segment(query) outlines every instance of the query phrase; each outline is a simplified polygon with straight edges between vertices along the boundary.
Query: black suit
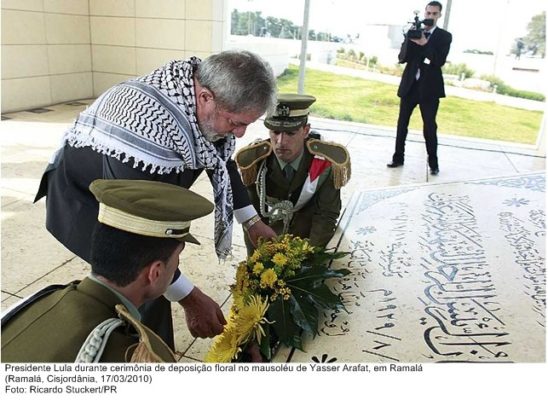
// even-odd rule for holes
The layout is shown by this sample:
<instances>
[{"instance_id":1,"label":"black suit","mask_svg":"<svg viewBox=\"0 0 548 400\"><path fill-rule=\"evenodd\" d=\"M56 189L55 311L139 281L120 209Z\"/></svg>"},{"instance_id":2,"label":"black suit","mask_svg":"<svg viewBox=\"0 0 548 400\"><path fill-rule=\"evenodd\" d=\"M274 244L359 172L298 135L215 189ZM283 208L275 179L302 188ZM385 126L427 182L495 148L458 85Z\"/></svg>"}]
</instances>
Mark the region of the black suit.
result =
<instances>
[{"instance_id":1,"label":"black suit","mask_svg":"<svg viewBox=\"0 0 548 400\"><path fill-rule=\"evenodd\" d=\"M445 97L444 85L441 67L445 64L452 39L452 35L443 29L436 27L425 46L421 46L411 41L406 38L402 44L399 56L399 63L407 63L404 70L397 95L401 98L397 129L395 152L393 156L393 163L403 164L404 160L405 141L407 136L409 120L415 107L419 105L423 122L423 132L426 144L430 169L438 169L437 148L437 131L436 116L439 104L439 98ZM419 69L420 73L418 81L416 77Z\"/></svg>"}]
</instances>

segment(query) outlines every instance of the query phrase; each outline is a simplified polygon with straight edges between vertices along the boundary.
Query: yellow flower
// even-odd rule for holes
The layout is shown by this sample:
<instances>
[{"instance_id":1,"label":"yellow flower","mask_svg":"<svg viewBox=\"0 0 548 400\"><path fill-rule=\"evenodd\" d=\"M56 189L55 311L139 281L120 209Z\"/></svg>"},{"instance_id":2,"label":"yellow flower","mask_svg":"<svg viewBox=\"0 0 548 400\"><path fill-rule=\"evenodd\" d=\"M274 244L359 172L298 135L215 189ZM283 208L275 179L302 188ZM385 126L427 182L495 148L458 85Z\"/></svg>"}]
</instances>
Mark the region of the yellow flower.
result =
<instances>
[{"instance_id":1,"label":"yellow flower","mask_svg":"<svg viewBox=\"0 0 548 400\"><path fill-rule=\"evenodd\" d=\"M253 295L249 300L249 302L240 309L234 320L238 341L240 344L246 342L250 339L255 340L259 344L265 333L262 324L268 323L265 317L265 314L268 308L268 300L263 301L261 297L257 295Z\"/></svg>"},{"instance_id":2,"label":"yellow flower","mask_svg":"<svg viewBox=\"0 0 548 400\"><path fill-rule=\"evenodd\" d=\"M244 295L240 293L234 293L233 296L233 304L231 308L230 313L233 314L235 310L238 310L244 306Z\"/></svg>"},{"instance_id":3,"label":"yellow flower","mask_svg":"<svg viewBox=\"0 0 548 400\"><path fill-rule=\"evenodd\" d=\"M245 263L240 263L237 268L236 275L236 290L242 292L244 291L249 284L247 270Z\"/></svg>"},{"instance_id":4,"label":"yellow flower","mask_svg":"<svg viewBox=\"0 0 548 400\"><path fill-rule=\"evenodd\" d=\"M304 241L303 247L302 248L303 252L308 252L310 253L314 251L314 247L310 245L308 241Z\"/></svg>"},{"instance_id":5,"label":"yellow flower","mask_svg":"<svg viewBox=\"0 0 548 400\"><path fill-rule=\"evenodd\" d=\"M272 288L275 283L277 279L277 276L273 269L268 268L261 275L261 285L267 286Z\"/></svg>"},{"instance_id":6,"label":"yellow flower","mask_svg":"<svg viewBox=\"0 0 548 400\"><path fill-rule=\"evenodd\" d=\"M254 265L253 269L253 273L257 274L257 275L261 273L263 271L264 267L264 265L262 263L258 262Z\"/></svg>"},{"instance_id":7,"label":"yellow flower","mask_svg":"<svg viewBox=\"0 0 548 400\"><path fill-rule=\"evenodd\" d=\"M260 238L257 248L250 257L238 264L235 283L231 285L231 290L233 301L223 333L215 338L205 359L209 362L230 362L237 359L242 350L250 343L256 343L260 345L269 329L268 324L276 323L267 320L266 315L269 305L276 301L288 301L293 294L288 281L298 273L304 262L314 253L323 254L322 248L316 248L310 245L309 240L290 235L282 235L271 241Z\"/></svg>"},{"instance_id":8,"label":"yellow flower","mask_svg":"<svg viewBox=\"0 0 548 400\"><path fill-rule=\"evenodd\" d=\"M272 258L272 262L273 261L275 265L282 267L287 263L288 259L284 254L280 253L276 253Z\"/></svg>"},{"instance_id":9,"label":"yellow flower","mask_svg":"<svg viewBox=\"0 0 548 400\"><path fill-rule=\"evenodd\" d=\"M255 263L260 259L261 253L256 248L253 253L249 260L251 263Z\"/></svg>"},{"instance_id":10,"label":"yellow flower","mask_svg":"<svg viewBox=\"0 0 548 400\"><path fill-rule=\"evenodd\" d=\"M229 321L222 334L216 337L212 346L206 356L204 361L208 362L225 363L233 361L241 350L239 346L237 332L234 325Z\"/></svg>"}]
</instances>

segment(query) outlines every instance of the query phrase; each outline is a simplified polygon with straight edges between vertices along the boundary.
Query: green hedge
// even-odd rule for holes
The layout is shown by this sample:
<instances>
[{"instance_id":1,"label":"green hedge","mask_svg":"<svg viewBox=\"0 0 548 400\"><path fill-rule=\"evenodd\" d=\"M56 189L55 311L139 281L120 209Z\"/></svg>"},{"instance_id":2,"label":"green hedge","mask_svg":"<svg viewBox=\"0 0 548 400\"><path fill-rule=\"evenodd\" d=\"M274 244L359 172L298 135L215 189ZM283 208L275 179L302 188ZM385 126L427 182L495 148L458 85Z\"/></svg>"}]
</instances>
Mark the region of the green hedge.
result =
<instances>
[{"instance_id":1,"label":"green hedge","mask_svg":"<svg viewBox=\"0 0 548 400\"><path fill-rule=\"evenodd\" d=\"M490 82L490 87L494 90L496 85L496 92L499 94L515 97L538 101L545 101L545 97L543 94L536 92L522 90L514 88L508 85L501 79L493 75L485 75L480 78Z\"/></svg>"},{"instance_id":2,"label":"green hedge","mask_svg":"<svg viewBox=\"0 0 548 400\"><path fill-rule=\"evenodd\" d=\"M442 70L444 74L455 75L459 77L460 78L464 73L464 79L470 78L474 75L475 71L469 68L466 64L462 63L457 64L447 63L442 67Z\"/></svg>"}]
</instances>

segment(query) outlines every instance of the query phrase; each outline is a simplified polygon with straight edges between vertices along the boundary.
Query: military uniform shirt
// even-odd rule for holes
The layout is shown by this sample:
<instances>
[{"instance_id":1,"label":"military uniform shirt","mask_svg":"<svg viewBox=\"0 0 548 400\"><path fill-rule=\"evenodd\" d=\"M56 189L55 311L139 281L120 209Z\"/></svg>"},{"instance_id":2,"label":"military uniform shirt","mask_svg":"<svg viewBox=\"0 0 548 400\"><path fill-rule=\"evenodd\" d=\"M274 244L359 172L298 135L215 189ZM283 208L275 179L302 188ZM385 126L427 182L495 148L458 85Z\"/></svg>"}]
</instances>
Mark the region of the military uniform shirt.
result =
<instances>
[{"instance_id":1,"label":"military uniform shirt","mask_svg":"<svg viewBox=\"0 0 548 400\"><path fill-rule=\"evenodd\" d=\"M121 303L119 296L111 290L87 277L81 282L74 282L39 299L20 310L6 323L2 323L2 343L1 362L73 362L90 332L99 324L110 318L118 318L115 306ZM129 362L134 347L139 341L136 331L128 323L114 331L110 336L100 362ZM169 361L169 355L166 351L162 356Z\"/></svg>"},{"instance_id":2,"label":"military uniform shirt","mask_svg":"<svg viewBox=\"0 0 548 400\"><path fill-rule=\"evenodd\" d=\"M295 212L289 226L289 233L304 238L309 238L312 245L321 246L326 246L334 234L341 208L340 190L334 187L331 168L327 168L319 178L318 188L311 199L299 210ZM266 176L266 198L272 202L284 200L289 200L295 205L308 175L309 169L314 157L305 146L300 160L295 160L290 164L295 167L295 173L291 183L286 180L282 168L288 163L284 163L272 153L264 161L268 169ZM247 186L249 195L254 206L260 212L260 202L255 183ZM268 224L279 234L283 231L283 220L272 223L267 219L263 217L263 221ZM249 252L253 247L245 235L244 237Z\"/></svg>"}]
</instances>

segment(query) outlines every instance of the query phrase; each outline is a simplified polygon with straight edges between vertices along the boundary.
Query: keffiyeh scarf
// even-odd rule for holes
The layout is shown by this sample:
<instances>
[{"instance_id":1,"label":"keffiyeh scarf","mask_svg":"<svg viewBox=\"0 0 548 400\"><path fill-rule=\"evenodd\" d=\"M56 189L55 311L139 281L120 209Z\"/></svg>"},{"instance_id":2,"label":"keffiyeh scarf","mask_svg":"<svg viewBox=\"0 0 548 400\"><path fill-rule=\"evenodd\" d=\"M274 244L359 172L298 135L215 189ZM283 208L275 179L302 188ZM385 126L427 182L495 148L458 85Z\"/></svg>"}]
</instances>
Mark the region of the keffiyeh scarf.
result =
<instances>
[{"instance_id":1,"label":"keffiyeh scarf","mask_svg":"<svg viewBox=\"0 0 548 400\"><path fill-rule=\"evenodd\" d=\"M196 114L196 103L193 80L193 71L200 62L198 58L193 57L186 61L173 61L145 76L116 85L103 94L86 110L80 114L73 127L65 133L62 146L67 143L73 147L82 147L91 146L95 151L114 157L123 162L133 160L134 168L150 169L150 173L160 174L205 168L213 171L210 177L213 188L215 207L215 247L218 258L223 259L230 254L232 237L233 209L232 190L226 164L234 152L235 138L231 135L217 147L205 138L199 129Z\"/></svg>"}]
</instances>

